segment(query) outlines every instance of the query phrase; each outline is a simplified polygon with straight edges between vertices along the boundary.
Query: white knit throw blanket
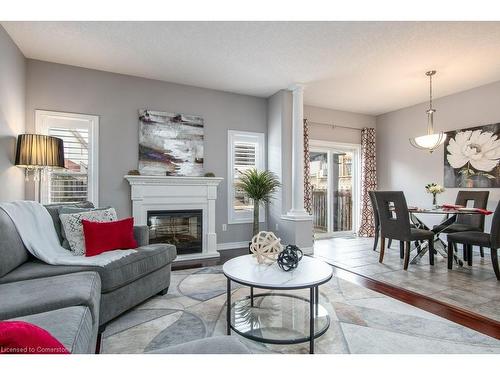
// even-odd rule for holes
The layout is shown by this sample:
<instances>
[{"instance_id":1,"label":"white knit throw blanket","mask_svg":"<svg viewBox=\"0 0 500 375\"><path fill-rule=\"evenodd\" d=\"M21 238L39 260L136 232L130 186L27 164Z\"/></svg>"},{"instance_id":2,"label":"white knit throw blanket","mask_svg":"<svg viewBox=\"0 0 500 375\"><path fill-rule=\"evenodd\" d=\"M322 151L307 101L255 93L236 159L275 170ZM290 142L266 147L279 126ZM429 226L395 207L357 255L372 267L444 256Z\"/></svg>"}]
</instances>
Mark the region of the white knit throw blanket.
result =
<instances>
[{"instance_id":1,"label":"white knit throw blanket","mask_svg":"<svg viewBox=\"0 0 500 375\"><path fill-rule=\"evenodd\" d=\"M7 203L0 203L0 208L4 210L12 220L26 248L33 256L46 263L53 265L80 265L103 266L124 257L136 252L136 250L115 250L102 253L96 256L89 257L81 256L76 256L71 252L61 246L50 215L42 204L32 201L15 201Z\"/></svg>"}]
</instances>

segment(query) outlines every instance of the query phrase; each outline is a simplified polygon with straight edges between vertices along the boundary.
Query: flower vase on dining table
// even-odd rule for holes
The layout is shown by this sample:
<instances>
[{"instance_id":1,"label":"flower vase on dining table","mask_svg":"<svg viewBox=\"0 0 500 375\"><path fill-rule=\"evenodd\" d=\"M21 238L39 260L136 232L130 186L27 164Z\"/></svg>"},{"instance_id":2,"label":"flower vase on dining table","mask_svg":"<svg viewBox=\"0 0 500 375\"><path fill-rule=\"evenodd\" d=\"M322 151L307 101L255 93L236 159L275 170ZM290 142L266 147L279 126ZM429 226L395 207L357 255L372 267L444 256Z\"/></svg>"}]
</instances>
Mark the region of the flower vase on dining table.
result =
<instances>
[{"instance_id":1,"label":"flower vase on dining table","mask_svg":"<svg viewBox=\"0 0 500 375\"><path fill-rule=\"evenodd\" d=\"M435 183L430 183L425 186L425 190L433 196L432 207L433 209L440 208L437 204L437 195L445 191L445 190L442 186Z\"/></svg>"}]
</instances>

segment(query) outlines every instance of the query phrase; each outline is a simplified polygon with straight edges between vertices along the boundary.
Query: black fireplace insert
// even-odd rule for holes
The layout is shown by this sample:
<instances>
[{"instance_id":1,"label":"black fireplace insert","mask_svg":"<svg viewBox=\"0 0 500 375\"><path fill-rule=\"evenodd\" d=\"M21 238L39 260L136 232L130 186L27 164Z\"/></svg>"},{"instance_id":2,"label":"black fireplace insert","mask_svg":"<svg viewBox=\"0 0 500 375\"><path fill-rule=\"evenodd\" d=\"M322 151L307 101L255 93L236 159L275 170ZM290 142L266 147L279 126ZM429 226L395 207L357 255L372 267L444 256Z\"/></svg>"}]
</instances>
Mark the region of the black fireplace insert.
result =
<instances>
[{"instance_id":1,"label":"black fireplace insert","mask_svg":"<svg viewBox=\"0 0 500 375\"><path fill-rule=\"evenodd\" d=\"M160 211L148 211L147 217L147 221L150 231L150 243L167 243L175 245L179 255L185 254L202 253L203 225L203 219L202 210L162 210Z\"/></svg>"}]
</instances>

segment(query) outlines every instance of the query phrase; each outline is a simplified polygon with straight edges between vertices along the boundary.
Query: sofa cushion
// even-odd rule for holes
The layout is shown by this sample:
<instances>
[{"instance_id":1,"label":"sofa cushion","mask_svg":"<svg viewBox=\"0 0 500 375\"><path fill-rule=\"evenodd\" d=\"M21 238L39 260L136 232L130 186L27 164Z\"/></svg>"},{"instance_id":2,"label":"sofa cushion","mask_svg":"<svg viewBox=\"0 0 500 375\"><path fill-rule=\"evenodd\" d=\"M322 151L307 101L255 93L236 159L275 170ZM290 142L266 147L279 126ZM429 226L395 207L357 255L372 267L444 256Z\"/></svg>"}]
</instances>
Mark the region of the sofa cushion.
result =
<instances>
[{"instance_id":1,"label":"sofa cushion","mask_svg":"<svg viewBox=\"0 0 500 375\"><path fill-rule=\"evenodd\" d=\"M0 354L70 354L64 345L54 338L50 332L34 324L28 322L15 320L17 321L0 321Z\"/></svg>"},{"instance_id":2,"label":"sofa cushion","mask_svg":"<svg viewBox=\"0 0 500 375\"><path fill-rule=\"evenodd\" d=\"M135 225L133 229L134 231L134 237L136 241L138 246L144 246L149 244L149 227L145 225L139 226Z\"/></svg>"},{"instance_id":3,"label":"sofa cushion","mask_svg":"<svg viewBox=\"0 0 500 375\"><path fill-rule=\"evenodd\" d=\"M164 292L170 286L171 272L171 263L138 279L133 282L111 292L102 294L101 297L100 324L105 324L128 310L161 292Z\"/></svg>"},{"instance_id":4,"label":"sofa cushion","mask_svg":"<svg viewBox=\"0 0 500 375\"><path fill-rule=\"evenodd\" d=\"M105 293L112 291L136 280L147 274L159 269L172 262L176 257L176 250L175 246L166 244L152 244L136 248L137 252L134 253L110 263L104 267L90 266L54 266L46 264L36 260L25 263L0 279L0 284L29 279L35 279L50 276L66 274L84 271L93 271L98 272L101 278L102 292Z\"/></svg>"},{"instance_id":5,"label":"sofa cushion","mask_svg":"<svg viewBox=\"0 0 500 375\"><path fill-rule=\"evenodd\" d=\"M57 235L62 245L63 239L61 228L61 224L59 216L59 210L63 207L91 208L94 208L94 206L91 202L85 201L86 202L81 202L70 204L53 204L45 205L45 207L49 213L51 217L55 227Z\"/></svg>"},{"instance_id":6,"label":"sofa cushion","mask_svg":"<svg viewBox=\"0 0 500 375\"><path fill-rule=\"evenodd\" d=\"M81 272L77 273L21 281L5 284L0 284L0 320L12 319L19 316L30 315L67 307L76 306L88 306L93 316L93 321L97 324L99 315L100 297L101 286L99 275L94 272Z\"/></svg>"},{"instance_id":7,"label":"sofa cushion","mask_svg":"<svg viewBox=\"0 0 500 375\"><path fill-rule=\"evenodd\" d=\"M114 290L130 283L140 278L145 275L150 273L171 263L176 257L176 250L175 246L167 244L152 244L136 248L137 252L134 253L110 263L98 271L102 280L102 288L103 292L108 292Z\"/></svg>"},{"instance_id":8,"label":"sofa cushion","mask_svg":"<svg viewBox=\"0 0 500 375\"><path fill-rule=\"evenodd\" d=\"M26 316L18 317L12 320L27 322L39 326L47 331L66 347L69 352L75 354L83 354L94 353L96 342L97 326L93 325L92 315L89 308L84 306L74 306Z\"/></svg>"},{"instance_id":9,"label":"sofa cushion","mask_svg":"<svg viewBox=\"0 0 500 375\"><path fill-rule=\"evenodd\" d=\"M0 278L8 273L28 260L30 256L22 241L12 220L8 214L2 209L0 209Z\"/></svg>"}]
</instances>

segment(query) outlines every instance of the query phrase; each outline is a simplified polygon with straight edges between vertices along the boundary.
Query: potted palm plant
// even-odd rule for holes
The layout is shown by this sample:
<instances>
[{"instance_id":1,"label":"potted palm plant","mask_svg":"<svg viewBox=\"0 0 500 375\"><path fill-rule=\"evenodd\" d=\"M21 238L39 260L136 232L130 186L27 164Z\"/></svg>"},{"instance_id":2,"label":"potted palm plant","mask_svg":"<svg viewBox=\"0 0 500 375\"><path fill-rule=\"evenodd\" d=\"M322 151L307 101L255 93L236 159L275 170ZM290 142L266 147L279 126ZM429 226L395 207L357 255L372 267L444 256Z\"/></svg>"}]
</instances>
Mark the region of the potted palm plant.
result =
<instances>
[{"instance_id":1,"label":"potted palm plant","mask_svg":"<svg viewBox=\"0 0 500 375\"><path fill-rule=\"evenodd\" d=\"M269 203L277 189L279 188L280 182L275 174L266 170L262 171L252 168L242 173L236 185L236 188L242 190L246 197L253 200L253 235L256 235L259 231L259 212L261 203Z\"/></svg>"}]
</instances>

